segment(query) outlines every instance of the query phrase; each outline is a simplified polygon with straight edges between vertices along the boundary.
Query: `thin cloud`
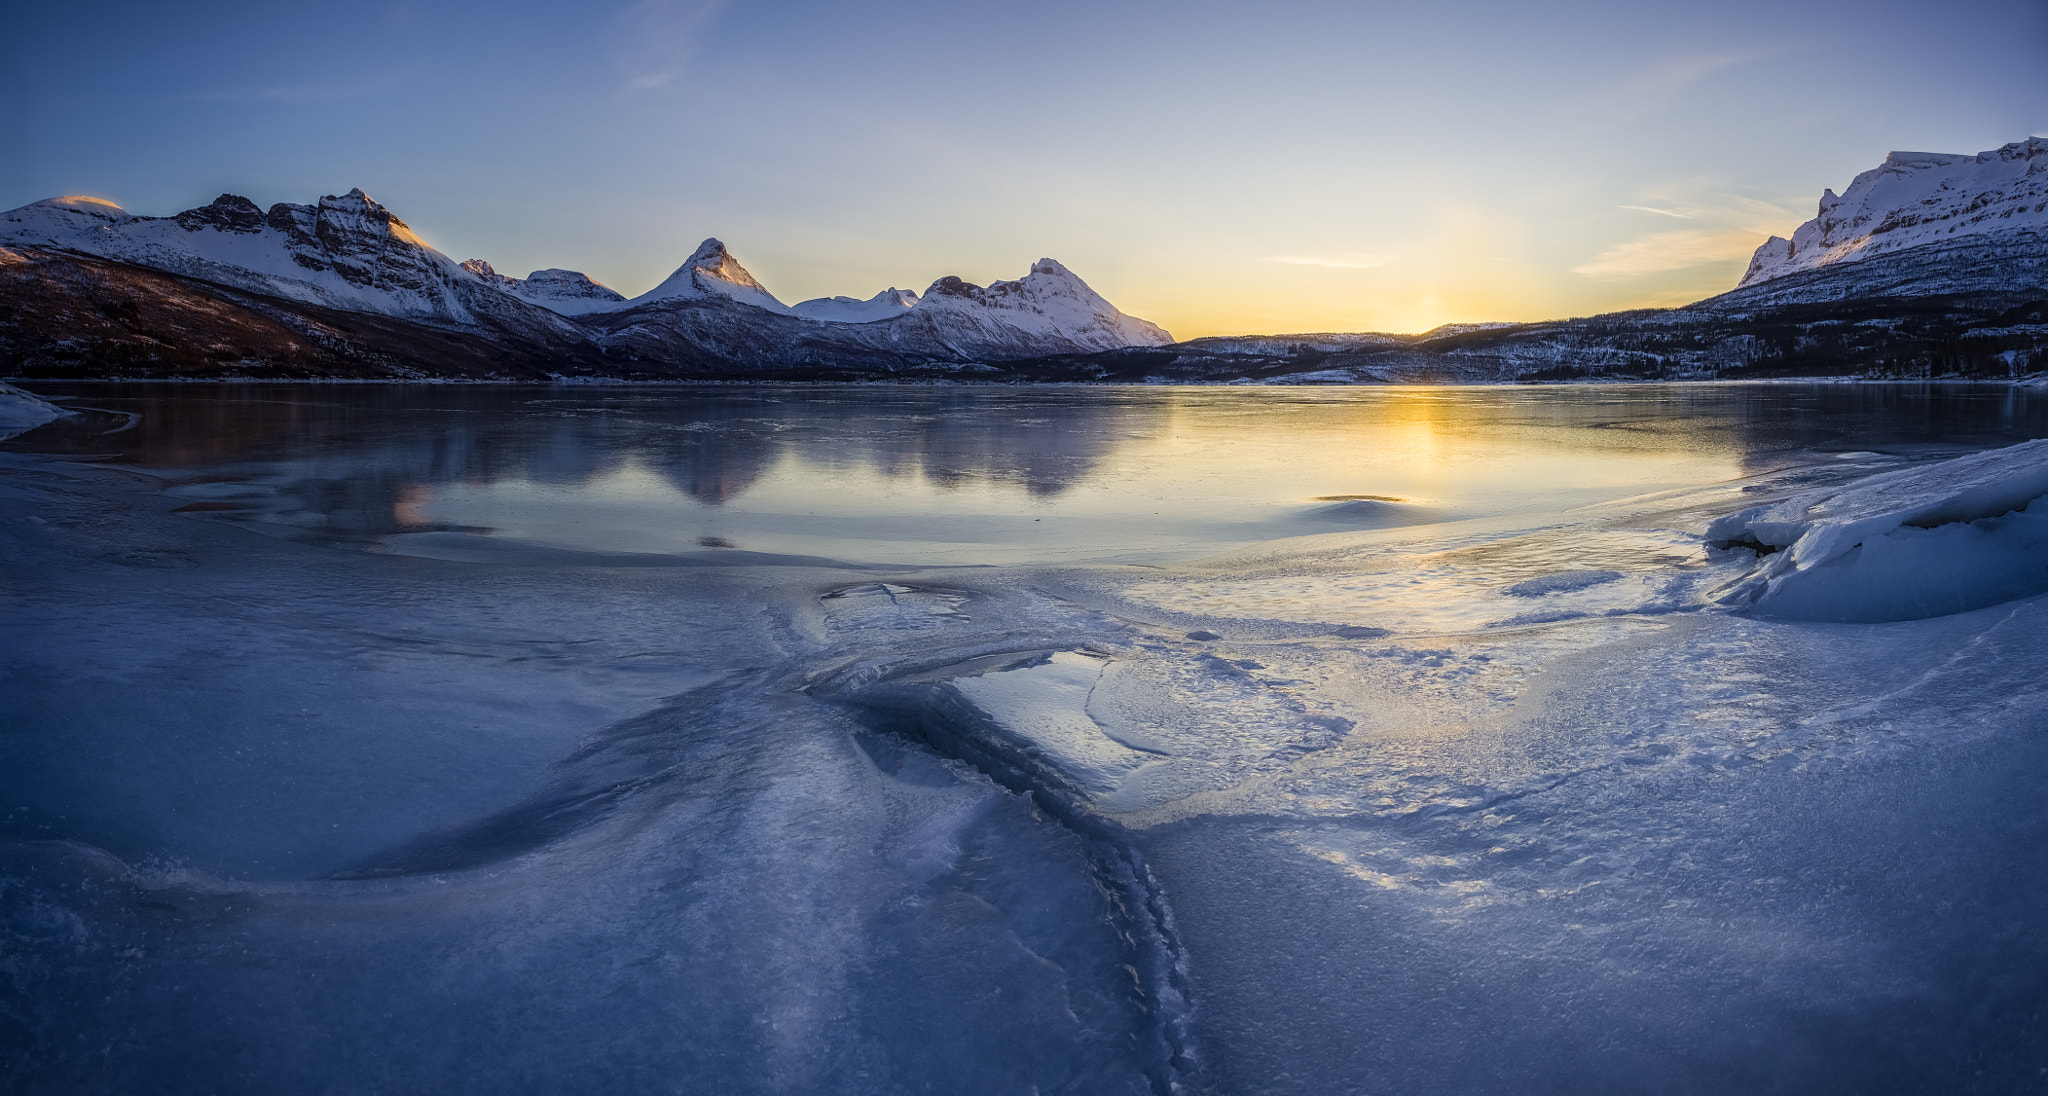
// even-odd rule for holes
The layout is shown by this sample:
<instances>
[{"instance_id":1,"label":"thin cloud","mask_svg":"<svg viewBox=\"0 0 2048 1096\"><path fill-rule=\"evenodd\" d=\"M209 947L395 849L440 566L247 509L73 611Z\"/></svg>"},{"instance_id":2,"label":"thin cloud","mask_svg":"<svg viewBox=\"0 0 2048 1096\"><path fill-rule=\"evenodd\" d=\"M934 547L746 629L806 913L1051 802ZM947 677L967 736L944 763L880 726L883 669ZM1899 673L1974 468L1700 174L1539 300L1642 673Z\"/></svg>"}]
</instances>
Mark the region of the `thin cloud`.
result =
<instances>
[{"instance_id":1,"label":"thin cloud","mask_svg":"<svg viewBox=\"0 0 2048 1096\"><path fill-rule=\"evenodd\" d=\"M249 102L294 104L337 101L378 96L395 90L411 77L410 69L386 74L372 80L346 83L314 83L219 89L186 94L175 98L190 101L236 103Z\"/></svg>"},{"instance_id":2,"label":"thin cloud","mask_svg":"<svg viewBox=\"0 0 2048 1096\"><path fill-rule=\"evenodd\" d=\"M1757 59L1763 55L1756 53L1678 54L1663 58L1641 70L1641 79L1648 86L1667 91L1678 90L1723 70Z\"/></svg>"},{"instance_id":3,"label":"thin cloud","mask_svg":"<svg viewBox=\"0 0 2048 1096\"><path fill-rule=\"evenodd\" d=\"M1763 241L1760 234L1741 230L1725 231L1680 230L1653 234L1609 248L1585 263L1572 268L1572 272L1586 277L1628 277L1689 268L1708 264L1748 258Z\"/></svg>"},{"instance_id":4,"label":"thin cloud","mask_svg":"<svg viewBox=\"0 0 2048 1096\"><path fill-rule=\"evenodd\" d=\"M616 61L627 92L644 92L668 85L687 71L703 32L727 4L727 0L641 0L618 14L613 23L623 43Z\"/></svg>"},{"instance_id":5,"label":"thin cloud","mask_svg":"<svg viewBox=\"0 0 2048 1096\"><path fill-rule=\"evenodd\" d=\"M1616 207L1623 209L1660 215L1680 219L1693 219L1698 215L1692 212L1639 205L1626 204Z\"/></svg>"},{"instance_id":6,"label":"thin cloud","mask_svg":"<svg viewBox=\"0 0 2048 1096\"><path fill-rule=\"evenodd\" d=\"M1344 269L1369 269L1385 266L1397 260L1398 256L1390 254L1340 254L1324 256L1282 256L1270 257L1264 261L1301 266L1314 266Z\"/></svg>"}]
</instances>

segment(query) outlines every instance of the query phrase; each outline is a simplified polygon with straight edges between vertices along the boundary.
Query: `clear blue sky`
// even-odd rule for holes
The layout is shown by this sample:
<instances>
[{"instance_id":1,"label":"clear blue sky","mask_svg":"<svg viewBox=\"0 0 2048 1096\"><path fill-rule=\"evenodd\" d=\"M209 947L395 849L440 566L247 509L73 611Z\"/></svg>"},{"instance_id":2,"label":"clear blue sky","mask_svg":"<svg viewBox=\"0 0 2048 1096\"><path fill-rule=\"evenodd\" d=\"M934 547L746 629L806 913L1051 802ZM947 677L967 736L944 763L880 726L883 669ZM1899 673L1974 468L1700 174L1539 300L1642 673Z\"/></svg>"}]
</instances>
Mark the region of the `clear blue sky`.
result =
<instances>
[{"instance_id":1,"label":"clear blue sky","mask_svg":"<svg viewBox=\"0 0 2048 1096\"><path fill-rule=\"evenodd\" d=\"M783 300L923 286L949 272L980 282L1019 275L1041 254L1059 258L1120 305L1186 336L1234 331L1413 330L1452 320L1536 318L1698 298L1732 284L1753 244L1810 216L1822 186L1840 188L1891 150L1974 152L2048 131L2048 1L1939 3L1104 3L876 4L655 0L635 4L18 5L1 20L0 209L68 192L109 197L136 213L165 215L234 191L265 205L363 187L454 259L484 257L509 274L552 265L583 270L630 295L650 288L706 236L717 235Z\"/></svg>"}]
</instances>

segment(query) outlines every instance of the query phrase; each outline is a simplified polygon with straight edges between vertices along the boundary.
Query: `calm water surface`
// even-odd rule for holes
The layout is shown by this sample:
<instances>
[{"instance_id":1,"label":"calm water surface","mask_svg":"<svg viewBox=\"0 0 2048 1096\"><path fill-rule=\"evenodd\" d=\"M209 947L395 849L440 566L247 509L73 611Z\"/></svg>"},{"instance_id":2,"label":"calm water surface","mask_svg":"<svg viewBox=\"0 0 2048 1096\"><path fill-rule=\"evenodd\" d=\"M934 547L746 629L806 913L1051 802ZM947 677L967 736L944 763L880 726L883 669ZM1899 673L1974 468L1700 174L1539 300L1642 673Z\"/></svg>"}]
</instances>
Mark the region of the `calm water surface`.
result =
<instances>
[{"instance_id":1,"label":"calm water surface","mask_svg":"<svg viewBox=\"0 0 2048 1096\"><path fill-rule=\"evenodd\" d=\"M2048 434L2048 396L2001 386L1828 385L1298 389L500 388L452 387L44 385L73 405L140 414L133 428L102 435L106 423L33 438L34 446L114 461L166 477L193 510L279 532L416 556L509 559L528 549L667 555L742 551L858 562L998 564L1189 558L1273 538L1517 513L1538 514L1680 486L1713 483L1855 450L1909 452L1990 447Z\"/></svg>"}]
</instances>

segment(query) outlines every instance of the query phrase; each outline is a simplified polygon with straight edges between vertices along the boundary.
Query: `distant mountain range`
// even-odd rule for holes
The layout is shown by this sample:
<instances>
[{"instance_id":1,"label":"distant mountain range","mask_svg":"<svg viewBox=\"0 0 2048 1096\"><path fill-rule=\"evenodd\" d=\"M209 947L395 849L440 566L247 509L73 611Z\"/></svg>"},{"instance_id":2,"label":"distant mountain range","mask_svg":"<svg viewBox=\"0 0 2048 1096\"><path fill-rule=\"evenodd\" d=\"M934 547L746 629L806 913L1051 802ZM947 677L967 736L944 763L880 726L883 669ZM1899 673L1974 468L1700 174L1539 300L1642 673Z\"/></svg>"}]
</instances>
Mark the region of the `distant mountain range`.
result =
<instances>
[{"instance_id":1,"label":"distant mountain range","mask_svg":"<svg viewBox=\"0 0 2048 1096\"><path fill-rule=\"evenodd\" d=\"M920 294L892 287L866 299L834 296L785 305L712 238L656 288L630 299L579 272L551 268L513 279L481 259L458 263L426 244L401 220L361 191L264 209L234 194L172 217L139 217L96 197L52 198L0 214L0 374L24 377L186 376L711 379L909 379L1341 383L1824 374L2010 376L2048 368L2048 140L2035 138L1974 156L1898 152L1820 202L1818 214L1790 237L1765 241L1733 291L1686 307L1544 323L1455 325L1420 335L1350 334L1211 338L1176 344L1159 326L1122 313L1059 263L1042 258L1021 278L984 287L944 276Z\"/></svg>"}]
</instances>

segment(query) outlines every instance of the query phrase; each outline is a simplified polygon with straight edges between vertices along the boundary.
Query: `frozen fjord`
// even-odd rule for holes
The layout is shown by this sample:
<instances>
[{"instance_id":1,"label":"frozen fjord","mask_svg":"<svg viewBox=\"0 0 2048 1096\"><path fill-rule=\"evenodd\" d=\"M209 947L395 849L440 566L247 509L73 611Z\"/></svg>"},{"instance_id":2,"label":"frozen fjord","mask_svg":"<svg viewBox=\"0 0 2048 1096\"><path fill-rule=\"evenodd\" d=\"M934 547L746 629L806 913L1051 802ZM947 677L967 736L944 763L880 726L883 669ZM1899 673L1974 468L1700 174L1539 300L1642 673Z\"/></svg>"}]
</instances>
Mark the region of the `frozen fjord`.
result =
<instances>
[{"instance_id":1,"label":"frozen fjord","mask_svg":"<svg viewBox=\"0 0 2048 1096\"><path fill-rule=\"evenodd\" d=\"M1848 396L1790 390L1344 393L520 395L243 392L241 397L95 391L71 404L140 410L145 426L6 457L1 1054L31 1090L1857 1091L1877 1083L1996 1092L2031 1083L2042 1060L2041 598L1877 624L1772 610L1773 547L1833 520L2003 535L2000 490L1936 514L1852 511L1873 476L1919 477L1922 504L2030 473L2020 457L1935 460L2039 431L2025 396Z\"/></svg>"}]
</instances>

